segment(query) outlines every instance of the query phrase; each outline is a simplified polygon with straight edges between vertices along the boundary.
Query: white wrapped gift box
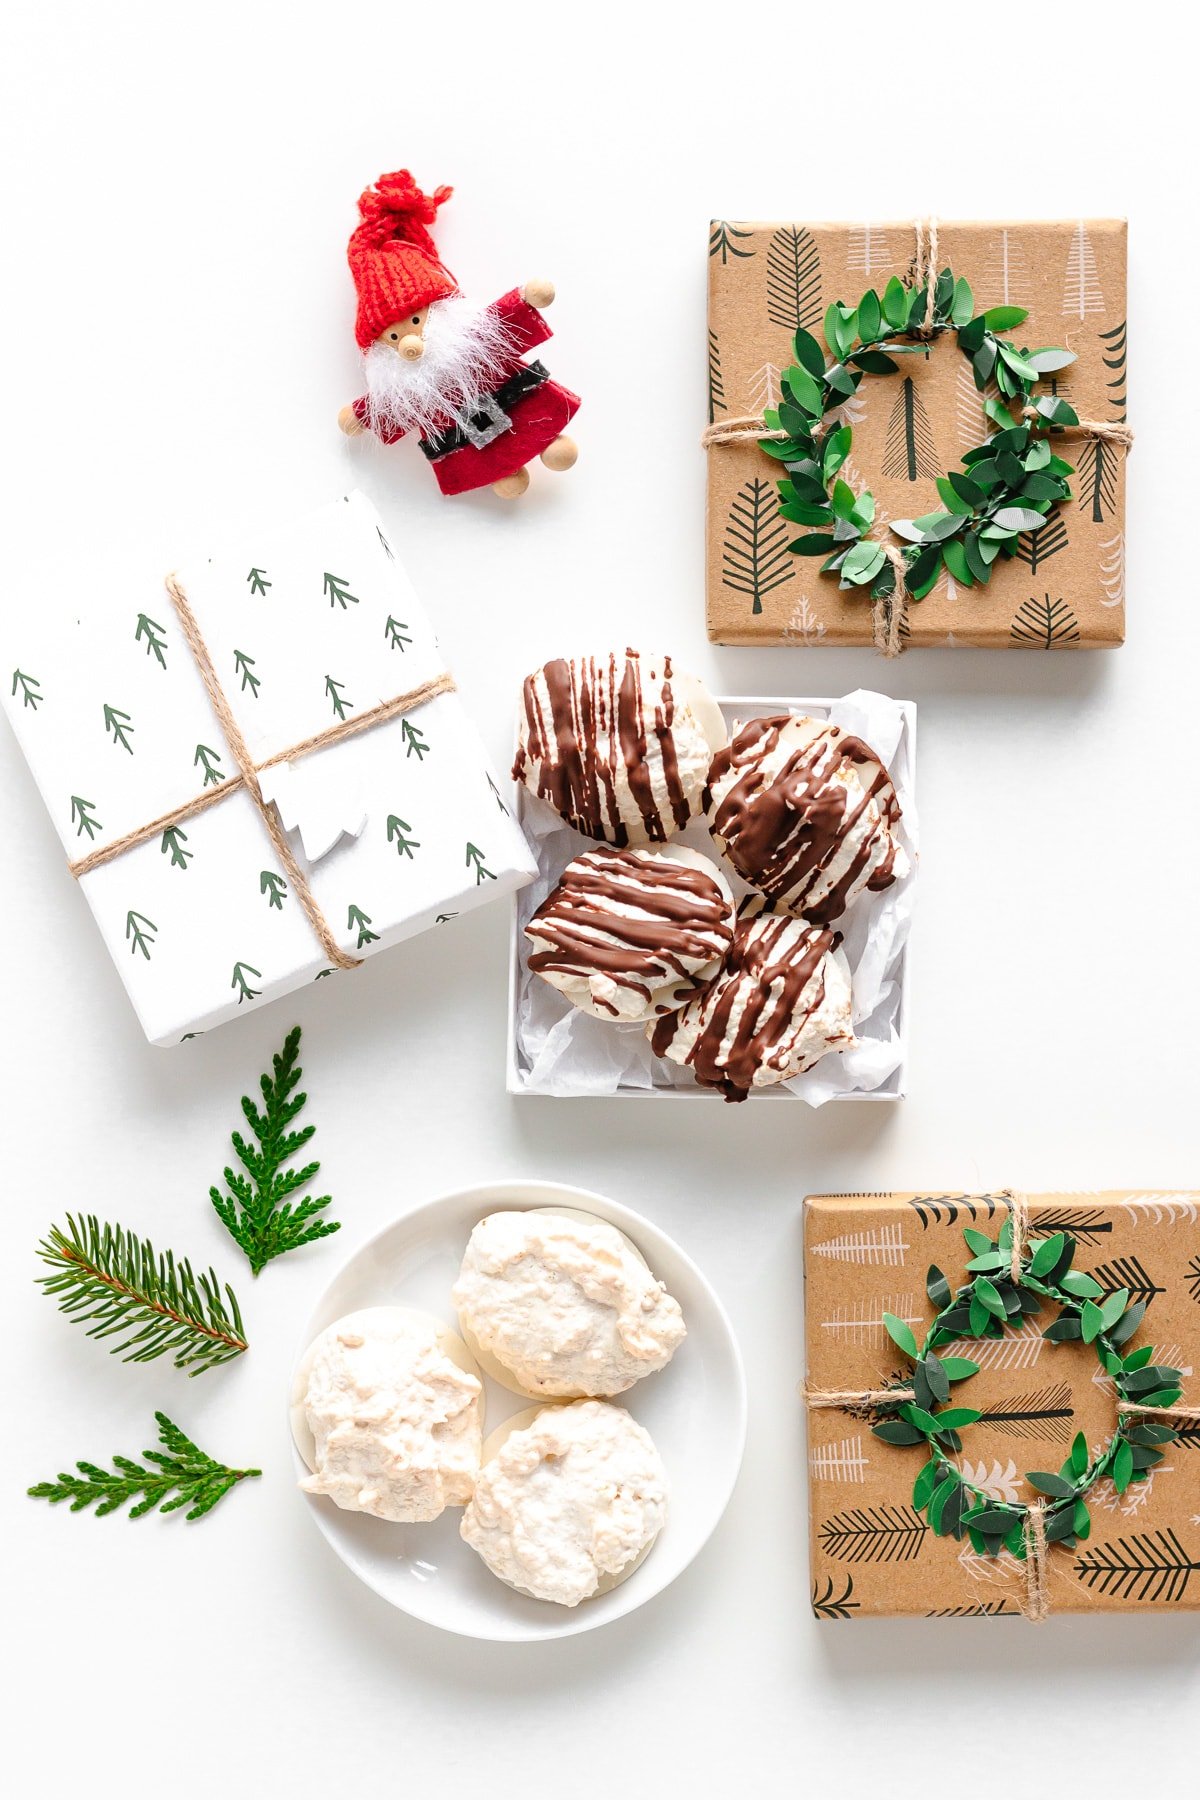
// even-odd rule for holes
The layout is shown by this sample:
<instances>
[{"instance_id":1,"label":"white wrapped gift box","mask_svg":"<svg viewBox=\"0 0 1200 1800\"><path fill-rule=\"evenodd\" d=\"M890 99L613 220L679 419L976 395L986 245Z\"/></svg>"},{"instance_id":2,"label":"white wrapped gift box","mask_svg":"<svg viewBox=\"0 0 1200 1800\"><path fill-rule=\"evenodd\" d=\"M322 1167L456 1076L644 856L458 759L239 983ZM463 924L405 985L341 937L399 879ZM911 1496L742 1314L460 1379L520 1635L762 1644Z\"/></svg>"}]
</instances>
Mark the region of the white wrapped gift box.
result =
<instances>
[{"instance_id":1,"label":"white wrapped gift box","mask_svg":"<svg viewBox=\"0 0 1200 1800\"><path fill-rule=\"evenodd\" d=\"M185 613L167 590L79 606L72 596L9 624L4 702L50 814L149 1039L168 1045L281 995L528 883L537 867L441 658L431 626L368 501L356 493L291 524L257 534L239 553L182 569L174 580ZM234 725L227 732L200 668L206 657ZM334 742L308 742L350 725L362 727ZM240 768L238 735L252 769Z\"/></svg>"}]
</instances>

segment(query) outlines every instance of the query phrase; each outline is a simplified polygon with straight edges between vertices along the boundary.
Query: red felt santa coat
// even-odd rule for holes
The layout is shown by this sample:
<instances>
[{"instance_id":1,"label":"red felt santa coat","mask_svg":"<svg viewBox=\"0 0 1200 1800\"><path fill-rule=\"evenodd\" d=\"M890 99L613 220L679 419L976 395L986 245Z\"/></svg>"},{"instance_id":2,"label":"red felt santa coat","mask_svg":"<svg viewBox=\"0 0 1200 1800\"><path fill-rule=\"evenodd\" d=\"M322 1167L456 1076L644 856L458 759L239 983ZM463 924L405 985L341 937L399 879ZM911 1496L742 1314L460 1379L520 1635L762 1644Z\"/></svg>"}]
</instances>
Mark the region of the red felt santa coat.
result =
<instances>
[{"instance_id":1,"label":"red felt santa coat","mask_svg":"<svg viewBox=\"0 0 1200 1800\"><path fill-rule=\"evenodd\" d=\"M492 392L468 413L439 417L431 431L418 433L422 450L431 463L443 494L457 494L491 484L521 470L562 434L581 403L577 396L550 378L541 362L524 363L523 355L552 336L543 314L513 289L490 307L505 327L511 347L500 357L501 365ZM403 428L383 426L372 419L368 398L362 396L353 403L355 417L391 445L405 435Z\"/></svg>"}]
</instances>

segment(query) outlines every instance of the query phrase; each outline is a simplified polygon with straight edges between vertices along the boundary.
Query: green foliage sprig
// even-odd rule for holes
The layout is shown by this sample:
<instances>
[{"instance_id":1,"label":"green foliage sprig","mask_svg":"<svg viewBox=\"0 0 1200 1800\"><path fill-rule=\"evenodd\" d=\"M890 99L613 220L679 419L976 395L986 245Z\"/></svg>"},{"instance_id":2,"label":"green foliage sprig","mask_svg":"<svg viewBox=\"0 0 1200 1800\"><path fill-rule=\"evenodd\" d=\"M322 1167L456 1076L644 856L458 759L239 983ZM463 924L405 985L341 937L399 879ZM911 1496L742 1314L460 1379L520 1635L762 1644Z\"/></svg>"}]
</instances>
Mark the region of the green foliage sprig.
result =
<instances>
[{"instance_id":1,"label":"green foliage sprig","mask_svg":"<svg viewBox=\"0 0 1200 1800\"><path fill-rule=\"evenodd\" d=\"M97 1518L112 1513L136 1498L127 1517L137 1519L156 1509L168 1513L187 1507L186 1518L193 1521L207 1513L239 1482L261 1476L260 1469L233 1469L214 1460L201 1450L161 1411L155 1413L162 1449L143 1451L143 1465L122 1455L114 1455L112 1471L82 1460L76 1463L77 1474L61 1472L55 1481L44 1481L28 1489L29 1495L55 1504L68 1500L73 1513L94 1505Z\"/></svg>"},{"instance_id":2,"label":"green foliage sprig","mask_svg":"<svg viewBox=\"0 0 1200 1800\"><path fill-rule=\"evenodd\" d=\"M1003 399L985 399L982 409L997 429L985 442L963 455L961 470L936 480L946 510L890 524L891 531L910 541L904 551L906 592L916 601L931 591L943 565L961 585L987 584L997 558L1015 556L1020 533L1040 531L1051 509L1071 498L1072 466L1052 452L1048 435L1054 428L1080 423L1074 409L1057 395L1032 395L1036 382L1074 362L1074 353L1055 347L1018 350L999 335L1024 322L1027 312L1004 305L975 316L973 290L947 267L936 278L932 321L926 328L927 287L907 287L893 276L881 297L871 288L853 308L837 301L826 311L823 330L834 359L829 365L818 341L803 328L793 335L795 362L782 372L783 398L764 414L765 425L788 436L759 441L764 452L784 464L788 473L779 483L781 517L811 529L788 546L796 555L824 557L820 572L837 572L840 588L866 587L877 600L895 594L896 574L882 544L869 537L877 508L869 490L857 494L837 475L850 453L854 436L849 424L825 424L826 416L854 396L864 375L897 372L899 355L927 355L932 341L953 330L981 393L992 379ZM1016 401L1016 417L1003 403Z\"/></svg>"},{"instance_id":3,"label":"green foliage sprig","mask_svg":"<svg viewBox=\"0 0 1200 1800\"><path fill-rule=\"evenodd\" d=\"M88 1322L88 1336L121 1339L109 1348L129 1362L146 1362L170 1353L175 1366L193 1376L238 1357L248 1348L236 1295L227 1283L223 1289L213 1269L196 1276L187 1258L177 1261L171 1250L157 1255L149 1239L140 1239L119 1225L101 1224L95 1215L67 1216L65 1231L53 1226L37 1252L54 1272L37 1280L74 1323Z\"/></svg>"},{"instance_id":4,"label":"green foliage sprig","mask_svg":"<svg viewBox=\"0 0 1200 1800\"><path fill-rule=\"evenodd\" d=\"M318 1198L307 1196L293 1205L286 1198L315 1178L321 1163L313 1161L293 1170L283 1166L310 1141L316 1129L310 1123L293 1132L288 1129L307 1102L306 1093L292 1094L303 1074L297 1060L302 1029L298 1025L287 1035L281 1052L272 1057L272 1074L260 1077L263 1111L246 1095L241 1100L242 1111L258 1144L257 1150L235 1130L231 1142L246 1174L226 1168L223 1174L229 1193L212 1186L210 1196L217 1215L248 1258L255 1277L271 1259L338 1231L339 1223L318 1217L332 1203L329 1194Z\"/></svg>"},{"instance_id":5,"label":"green foliage sprig","mask_svg":"<svg viewBox=\"0 0 1200 1800\"><path fill-rule=\"evenodd\" d=\"M939 1348L952 1341L1001 1337L1010 1323L1041 1313L1043 1299L1053 1302L1060 1313L1041 1335L1050 1342L1080 1340L1093 1346L1101 1366L1114 1382L1118 1399L1142 1406L1170 1408L1180 1400L1182 1375L1179 1369L1153 1363L1152 1345L1124 1354L1122 1348L1141 1323L1147 1302L1130 1303L1129 1288L1108 1295L1092 1277L1072 1268L1077 1240L1066 1231L1029 1241L1022 1254L1020 1280L1013 1281L1011 1263L1013 1223L1009 1218L995 1241L974 1228L963 1231L972 1258L966 1266L970 1279L952 1293L946 1277L934 1264L927 1273L926 1292L937 1312L922 1345L906 1322L888 1313L883 1320L891 1338L912 1362L913 1400L877 1406L874 1434L892 1445L927 1444L932 1454L915 1479L912 1501L936 1534L968 1538L978 1554L995 1555L1003 1548L1024 1561L1028 1505L995 1501L980 1485L966 1480L951 1457L962 1449L961 1430L983 1416L977 1408L949 1406L951 1386L978 1373L979 1365L967 1358L939 1356ZM1060 1471L1029 1471L1024 1478L1043 1499L1045 1540L1072 1548L1091 1531L1085 1495L1098 1480L1108 1477L1119 1495L1134 1481L1145 1479L1179 1434L1167 1424L1118 1411L1116 1428L1108 1445L1092 1458L1081 1431Z\"/></svg>"}]
</instances>

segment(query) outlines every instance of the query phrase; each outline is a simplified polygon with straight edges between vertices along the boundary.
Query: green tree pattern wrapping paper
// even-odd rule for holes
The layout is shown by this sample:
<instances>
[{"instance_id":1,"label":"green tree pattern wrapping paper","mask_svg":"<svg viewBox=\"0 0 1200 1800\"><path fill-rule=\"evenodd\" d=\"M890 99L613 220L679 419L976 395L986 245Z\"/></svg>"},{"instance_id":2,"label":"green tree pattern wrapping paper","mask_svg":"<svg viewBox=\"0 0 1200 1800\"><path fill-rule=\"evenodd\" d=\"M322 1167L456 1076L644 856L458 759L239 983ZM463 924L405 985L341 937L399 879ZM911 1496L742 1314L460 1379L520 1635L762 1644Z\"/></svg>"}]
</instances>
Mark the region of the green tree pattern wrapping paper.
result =
<instances>
[{"instance_id":1,"label":"green tree pattern wrapping paper","mask_svg":"<svg viewBox=\"0 0 1200 1800\"><path fill-rule=\"evenodd\" d=\"M535 871L531 852L502 798L482 744L455 691L263 775L264 791L279 789L279 811L317 902L343 951L363 958L525 884ZM179 577L254 762L434 679L446 669L429 622L370 503L355 493L289 525L256 532L238 553L183 568ZM79 618L72 594L22 616L6 635L4 704L71 862L236 776L237 770L166 591L117 597ZM291 892L255 803L240 791L83 875L81 884L148 1038L169 1045L314 980L329 968L310 921Z\"/></svg>"}]
</instances>

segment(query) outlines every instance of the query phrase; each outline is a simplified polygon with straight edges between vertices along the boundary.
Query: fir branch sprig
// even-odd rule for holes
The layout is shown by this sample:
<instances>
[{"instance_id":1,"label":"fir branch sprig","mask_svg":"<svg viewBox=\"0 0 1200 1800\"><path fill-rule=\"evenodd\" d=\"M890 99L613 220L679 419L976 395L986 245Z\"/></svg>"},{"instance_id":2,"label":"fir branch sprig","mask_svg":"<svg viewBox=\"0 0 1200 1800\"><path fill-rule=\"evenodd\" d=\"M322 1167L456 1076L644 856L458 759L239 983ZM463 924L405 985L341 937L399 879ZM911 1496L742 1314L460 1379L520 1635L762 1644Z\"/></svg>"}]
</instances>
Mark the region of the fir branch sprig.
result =
<instances>
[{"instance_id":1,"label":"fir branch sprig","mask_svg":"<svg viewBox=\"0 0 1200 1800\"><path fill-rule=\"evenodd\" d=\"M63 1472L53 1481L43 1481L28 1489L28 1495L56 1504L68 1499L72 1513L94 1506L99 1518L136 1499L127 1516L133 1520L157 1509L166 1514L188 1506L185 1518L193 1521L211 1510L238 1482L261 1476L261 1469L233 1469L214 1460L201 1450L161 1411L155 1413L162 1449L143 1451L143 1463L115 1454L111 1472L85 1460L76 1463L77 1474Z\"/></svg>"},{"instance_id":2,"label":"fir branch sprig","mask_svg":"<svg viewBox=\"0 0 1200 1800\"><path fill-rule=\"evenodd\" d=\"M87 1335L98 1338L120 1337L109 1349L130 1362L147 1362L170 1353L175 1366L193 1376L240 1356L248 1347L237 1299L228 1283L223 1289L213 1269L196 1275L186 1257L177 1262L173 1252L156 1253L149 1238L141 1239L118 1224L101 1223L95 1215L67 1216L65 1231L54 1225L37 1252L54 1272L37 1280L73 1323L89 1322Z\"/></svg>"},{"instance_id":3,"label":"fir branch sprig","mask_svg":"<svg viewBox=\"0 0 1200 1800\"><path fill-rule=\"evenodd\" d=\"M249 1097L242 1096L241 1108L259 1146L256 1150L235 1130L232 1142L246 1175L226 1167L224 1176L229 1192L225 1195L215 1186L209 1190L212 1203L223 1224L248 1258L253 1274L257 1276L269 1260L340 1230L339 1223L318 1217L331 1203L331 1196L305 1197L293 1205L286 1198L311 1181L321 1168L318 1160L293 1169L283 1168L313 1137L316 1128L310 1123L293 1132L288 1129L308 1100L304 1092L292 1095L303 1074L297 1062L301 1031L298 1025L287 1035L281 1052L273 1057L273 1073L259 1078L264 1108L262 1112Z\"/></svg>"}]
</instances>

